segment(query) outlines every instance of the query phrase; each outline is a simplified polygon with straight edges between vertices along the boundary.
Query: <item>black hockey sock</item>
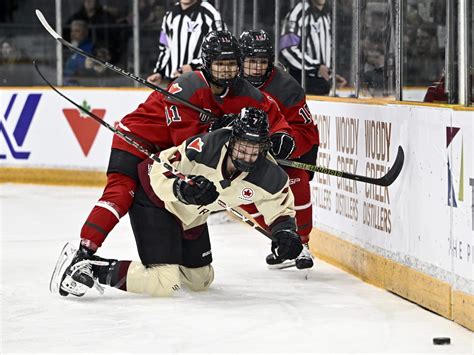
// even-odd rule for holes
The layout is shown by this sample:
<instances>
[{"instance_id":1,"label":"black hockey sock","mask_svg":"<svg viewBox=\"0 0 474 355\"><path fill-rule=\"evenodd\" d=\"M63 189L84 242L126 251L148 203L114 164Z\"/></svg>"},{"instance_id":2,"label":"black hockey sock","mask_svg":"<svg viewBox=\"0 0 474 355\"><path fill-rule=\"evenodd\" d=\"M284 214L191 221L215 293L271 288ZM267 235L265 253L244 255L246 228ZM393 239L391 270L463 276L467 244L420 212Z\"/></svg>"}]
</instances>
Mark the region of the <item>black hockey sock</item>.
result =
<instances>
[{"instance_id":1,"label":"black hockey sock","mask_svg":"<svg viewBox=\"0 0 474 355\"><path fill-rule=\"evenodd\" d=\"M129 266L132 261L121 261L113 259L101 259L101 261L107 261L109 265L93 265L93 270L94 276L98 278L99 283L117 288L126 291L126 278Z\"/></svg>"}]
</instances>

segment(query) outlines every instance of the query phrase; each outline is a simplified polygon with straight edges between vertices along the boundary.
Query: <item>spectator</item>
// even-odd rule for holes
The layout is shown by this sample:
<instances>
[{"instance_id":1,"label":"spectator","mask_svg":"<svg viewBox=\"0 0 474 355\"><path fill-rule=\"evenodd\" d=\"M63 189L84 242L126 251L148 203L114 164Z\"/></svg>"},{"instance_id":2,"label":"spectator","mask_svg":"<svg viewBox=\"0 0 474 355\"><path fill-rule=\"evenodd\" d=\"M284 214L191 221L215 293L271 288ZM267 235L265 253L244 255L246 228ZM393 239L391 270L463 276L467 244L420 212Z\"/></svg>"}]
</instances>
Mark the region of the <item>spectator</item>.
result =
<instances>
[{"instance_id":1,"label":"spectator","mask_svg":"<svg viewBox=\"0 0 474 355\"><path fill-rule=\"evenodd\" d=\"M81 20L86 22L89 26L90 31L89 36L93 43L102 43L106 44L112 56L112 62L114 63L118 62L125 45L121 31L114 27L117 21L116 17L109 12L100 4L99 0L83 0L83 6L66 21L66 25L70 25L74 20ZM65 34L66 40L68 34L66 29Z\"/></svg>"},{"instance_id":2,"label":"spectator","mask_svg":"<svg viewBox=\"0 0 474 355\"><path fill-rule=\"evenodd\" d=\"M212 31L221 30L225 29L220 13L209 3L201 0L180 0L171 10L166 13L163 19L161 32L158 47L158 59L154 70L154 74L150 75L147 80L157 85L161 83L164 78L171 79L175 79L183 73L197 69L201 65L200 56L201 44L206 34Z\"/></svg>"},{"instance_id":3,"label":"spectator","mask_svg":"<svg viewBox=\"0 0 474 355\"><path fill-rule=\"evenodd\" d=\"M31 59L20 49L15 46L14 39L13 37L8 36L0 40L0 86L26 85L31 84L31 78L34 77L33 68L31 64Z\"/></svg>"},{"instance_id":4,"label":"spectator","mask_svg":"<svg viewBox=\"0 0 474 355\"><path fill-rule=\"evenodd\" d=\"M439 57L439 49L437 45L435 29L425 25L417 29L416 36L416 42L412 53L412 57L407 57L407 84L414 85L425 85L427 86L440 76L442 68Z\"/></svg>"},{"instance_id":5,"label":"spectator","mask_svg":"<svg viewBox=\"0 0 474 355\"><path fill-rule=\"evenodd\" d=\"M301 78L302 64L303 58L306 77L306 92L310 94L322 95L326 95L330 92L331 60L331 19L329 6L325 0L307 0L303 3L299 1L287 15L285 19L280 43L282 58L288 66L290 74L301 84ZM303 7L304 5L305 23L304 28L306 35L306 49L303 56L301 42L303 22ZM345 79L336 74L336 81L343 87L346 83Z\"/></svg>"},{"instance_id":6,"label":"spectator","mask_svg":"<svg viewBox=\"0 0 474 355\"><path fill-rule=\"evenodd\" d=\"M89 37L89 33L88 26L86 22L82 20L74 20L71 24L71 43L75 46L87 53L93 53L93 44ZM75 80L73 80L73 77L79 75L80 72L85 69L85 58L83 55L73 52L65 62L64 73L65 80L66 84L75 84Z\"/></svg>"},{"instance_id":7,"label":"spectator","mask_svg":"<svg viewBox=\"0 0 474 355\"><path fill-rule=\"evenodd\" d=\"M362 75L362 90L373 97L379 97L385 94L387 87L386 81L384 77L385 73L385 57L383 45L381 43L373 42L366 42L364 50L364 56L365 60L364 71Z\"/></svg>"}]
</instances>

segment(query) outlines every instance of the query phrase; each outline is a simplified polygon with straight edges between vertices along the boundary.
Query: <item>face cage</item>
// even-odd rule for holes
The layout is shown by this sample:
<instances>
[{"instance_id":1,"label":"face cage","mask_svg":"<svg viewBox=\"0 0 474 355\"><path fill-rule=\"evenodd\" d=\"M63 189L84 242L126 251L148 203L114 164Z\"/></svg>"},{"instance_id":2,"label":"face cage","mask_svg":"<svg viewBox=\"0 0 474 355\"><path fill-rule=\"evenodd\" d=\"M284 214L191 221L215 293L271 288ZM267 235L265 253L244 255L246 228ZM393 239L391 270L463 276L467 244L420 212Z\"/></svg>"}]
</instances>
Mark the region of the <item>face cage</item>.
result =
<instances>
[{"instance_id":1,"label":"face cage","mask_svg":"<svg viewBox=\"0 0 474 355\"><path fill-rule=\"evenodd\" d=\"M209 78L208 78L210 82L220 87L231 87L236 79L240 71L240 62L234 57L224 57L222 58L218 58L214 59L206 64L206 70L208 74ZM237 68L235 72L230 70L220 71L216 71L212 69L212 62L221 60L237 60ZM236 74L231 78L218 78L216 74L220 74L218 73L231 75L234 73Z\"/></svg>"},{"instance_id":2,"label":"face cage","mask_svg":"<svg viewBox=\"0 0 474 355\"><path fill-rule=\"evenodd\" d=\"M269 138L263 142L255 142L243 140L235 137L232 137L229 142L228 153L230 157L232 162L237 170L244 172L248 172L260 163L266 156L271 144ZM248 147L250 152L252 146L258 145L258 149L259 153L257 158L254 162L244 160L244 159L239 157L239 159L235 158L233 153L235 147L238 151L243 152ZM244 154L244 158L246 157L250 160L250 154Z\"/></svg>"},{"instance_id":3,"label":"face cage","mask_svg":"<svg viewBox=\"0 0 474 355\"><path fill-rule=\"evenodd\" d=\"M246 56L242 61L241 68L240 72L242 77L250 82L253 86L258 87L259 87L265 83L265 82L269 77L273 68L273 64L271 60L268 56ZM268 61L268 65L266 70L264 74L260 76L246 75L245 73L245 69L247 68L249 72L250 71L250 67L246 67L245 61L248 58L256 58L267 59Z\"/></svg>"}]
</instances>

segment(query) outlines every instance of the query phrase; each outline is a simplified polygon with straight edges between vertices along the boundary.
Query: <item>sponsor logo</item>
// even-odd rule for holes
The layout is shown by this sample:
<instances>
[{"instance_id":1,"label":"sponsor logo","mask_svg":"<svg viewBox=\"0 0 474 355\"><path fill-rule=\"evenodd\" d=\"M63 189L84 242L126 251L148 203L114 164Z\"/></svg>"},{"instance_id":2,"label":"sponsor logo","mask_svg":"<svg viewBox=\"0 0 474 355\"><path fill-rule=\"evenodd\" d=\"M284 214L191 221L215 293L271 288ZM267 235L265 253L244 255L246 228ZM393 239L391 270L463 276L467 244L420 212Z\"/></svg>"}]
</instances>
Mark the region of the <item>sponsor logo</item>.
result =
<instances>
[{"instance_id":1,"label":"sponsor logo","mask_svg":"<svg viewBox=\"0 0 474 355\"><path fill-rule=\"evenodd\" d=\"M211 116L200 113L199 116L200 122L203 123L208 123L212 118ZM209 109L205 108L202 109L206 111L208 111L211 115L212 113L213 112Z\"/></svg>"},{"instance_id":2,"label":"sponsor logo","mask_svg":"<svg viewBox=\"0 0 474 355\"><path fill-rule=\"evenodd\" d=\"M174 94L181 92L183 90L180 86L179 83L175 83L171 85L168 90L169 93Z\"/></svg>"},{"instance_id":3,"label":"sponsor logo","mask_svg":"<svg viewBox=\"0 0 474 355\"><path fill-rule=\"evenodd\" d=\"M312 27L316 33L319 33L321 30L321 23L319 22L315 22L317 23L312 24Z\"/></svg>"},{"instance_id":4,"label":"sponsor logo","mask_svg":"<svg viewBox=\"0 0 474 355\"><path fill-rule=\"evenodd\" d=\"M201 139L202 138L195 138L187 147L188 149L192 149L200 153L201 151L202 153L202 148L204 144Z\"/></svg>"},{"instance_id":5,"label":"sponsor logo","mask_svg":"<svg viewBox=\"0 0 474 355\"><path fill-rule=\"evenodd\" d=\"M96 138L100 125L81 110L73 108L75 109L63 109L63 112L79 144L84 155L87 157ZM103 119L107 110L104 109L91 109L91 106L85 101L83 101L82 106L100 118Z\"/></svg>"},{"instance_id":6,"label":"sponsor logo","mask_svg":"<svg viewBox=\"0 0 474 355\"><path fill-rule=\"evenodd\" d=\"M289 184L290 186L295 184L301 181L301 180L300 178L297 178L293 179L289 179Z\"/></svg>"},{"instance_id":7,"label":"sponsor logo","mask_svg":"<svg viewBox=\"0 0 474 355\"><path fill-rule=\"evenodd\" d=\"M203 258L211 254L212 252L213 251L209 250L207 251L203 253L202 252L202 256Z\"/></svg>"},{"instance_id":8,"label":"sponsor logo","mask_svg":"<svg viewBox=\"0 0 474 355\"><path fill-rule=\"evenodd\" d=\"M28 94L22 107L20 110L21 104L17 103L18 94L14 93L11 97L0 121L0 132L4 138L7 146L13 159L28 159L31 152L24 151L20 151L25 141L42 94ZM7 155L0 151L0 160L6 159Z\"/></svg>"},{"instance_id":9,"label":"sponsor logo","mask_svg":"<svg viewBox=\"0 0 474 355\"><path fill-rule=\"evenodd\" d=\"M250 188L244 188L241 192L241 194L242 198L246 200L250 200L253 196L254 195L254 191Z\"/></svg>"},{"instance_id":10,"label":"sponsor logo","mask_svg":"<svg viewBox=\"0 0 474 355\"><path fill-rule=\"evenodd\" d=\"M198 23L191 21L187 23L187 28L188 32L195 32L199 27L199 23Z\"/></svg>"},{"instance_id":11,"label":"sponsor logo","mask_svg":"<svg viewBox=\"0 0 474 355\"><path fill-rule=\"evenodd\" d=\"M446 138L447 160L448 187L447 200L447 205L453 207L457 207L457 201L464 201L464 155L462 135L459 139L454 140L461 128L455 127L446 127ZM460 161L458 166L453 167L453 163L450 159L450 154L451 148L456 149L456 150L460 149ZM458 193L456 197L455 191L457 186ZM461 140L460 145L457 141L458 141ZM457 180L458 184L454 181Z\"/></svg>"}]
</instances>

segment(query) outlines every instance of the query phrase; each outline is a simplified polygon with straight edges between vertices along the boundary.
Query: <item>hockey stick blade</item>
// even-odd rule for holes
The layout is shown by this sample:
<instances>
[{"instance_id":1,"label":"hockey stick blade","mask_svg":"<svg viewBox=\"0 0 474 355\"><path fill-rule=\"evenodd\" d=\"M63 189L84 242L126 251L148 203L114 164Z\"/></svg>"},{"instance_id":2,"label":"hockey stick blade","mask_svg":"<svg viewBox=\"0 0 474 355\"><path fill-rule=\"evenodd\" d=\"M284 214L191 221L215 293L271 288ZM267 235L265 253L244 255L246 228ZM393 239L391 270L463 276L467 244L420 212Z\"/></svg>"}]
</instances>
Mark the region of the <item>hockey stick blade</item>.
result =
<instances>
[{"instance_id":1,"label":"hockey stick blade","mask_svg":"<svg viewBox=\"0 0 474 355\"><path fill-rule=\"evenodd\" d=\"M96 115L72 100L62 93L47 80L41 72L35 60L33 63L37 72L50 88L58 94L102 125L124 140L135 148L166 168L171 173L175 176L186 181L188 183L192 185L194 181L189 179L187 176L177 170L171 165L163 161L156 155L152 153L138 143L133 139L116 129ZM276 241L274 237L267 231L248 219L233 208L228 206L224 201L220 200L217 202L225 209L240 218L242 221L270 239Z\"/></svg>"},{"instance_id":2,"label":"hockey stick blade","mask_svg":"<svg viewBox=\"0 0 474 355\"><path fill-rule=\"evenodd\" d=\"M379 178L373 178L349 173L318 166L289 160L276 160L281 165L301 169L320 173L348 179L372 184L382 186L389 186L397 179L402 169L404 162L404 153L403 148L399 146L396 158L390 170L383 176Z\"/></svg>"},{"instance_id":3,"label":"hockey stick blade","mask_svg":"<svg viewBox=\"0 0 474 355\"><path fill-rule=\"evenodd\" d=\"M132 79L164 95L168 98L179 102L200 113L206 117L210 117L211 120L219 119L210 112L203 109L182 98L171 93L151 83L144 79L126 71L106 61L102 60L91 54L86 52L67 41L60 36L49 24L40 10L36 9L35 12L37 17L43 26L53 38L71 50L121 75Z\"/></svg>"}]
</instances>

